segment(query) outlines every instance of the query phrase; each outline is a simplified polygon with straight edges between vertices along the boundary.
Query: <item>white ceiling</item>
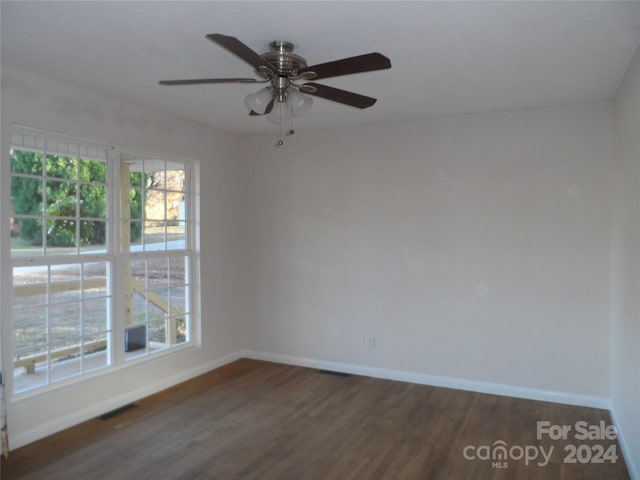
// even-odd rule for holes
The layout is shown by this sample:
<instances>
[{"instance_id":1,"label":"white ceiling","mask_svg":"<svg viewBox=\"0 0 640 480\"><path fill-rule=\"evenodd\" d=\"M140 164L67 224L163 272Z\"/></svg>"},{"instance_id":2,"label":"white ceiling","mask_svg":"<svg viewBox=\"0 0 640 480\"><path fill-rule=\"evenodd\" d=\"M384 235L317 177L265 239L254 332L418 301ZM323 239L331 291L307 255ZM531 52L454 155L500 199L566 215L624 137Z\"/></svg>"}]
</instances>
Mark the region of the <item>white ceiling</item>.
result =
<instances>
[{"instance_id":1,"label":"white ceiling","mask_svg":"<svg viewBox=\"0 0 640 480\"><path fill-rule=\"evenodd\" d=\"M205 38L206 33L221 33L234 36L261 54L270 42L279 39L291 41L310 65L375 51L390 57L393 69L322 80L321 83L379 98L377 105L363 111L316 98L312 110L294 124L297 129L320 128L564 104L612 98L640 42L640 2L357 2L353 1L243 2L185 1L163 2L67 2L1 1L1 61L101 93L204 123L223 131L241 134L271 132L278 128L264 118L248 116L242 99L261 86L239 84L162 87L157 80L208 77L253 77L252 67Z\"/></svg>"}]
</instances>

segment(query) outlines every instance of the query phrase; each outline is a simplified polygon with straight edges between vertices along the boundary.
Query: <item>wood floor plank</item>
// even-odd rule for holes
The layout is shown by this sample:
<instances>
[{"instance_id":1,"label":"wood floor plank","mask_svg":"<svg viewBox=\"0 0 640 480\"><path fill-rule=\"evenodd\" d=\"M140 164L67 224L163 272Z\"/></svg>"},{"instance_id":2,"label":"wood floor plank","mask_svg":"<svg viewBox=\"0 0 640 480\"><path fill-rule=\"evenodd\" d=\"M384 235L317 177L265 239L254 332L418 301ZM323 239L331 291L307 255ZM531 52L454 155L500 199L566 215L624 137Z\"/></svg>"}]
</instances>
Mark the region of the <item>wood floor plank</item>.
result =
<instances>
[{"instance_id":1,"label":"wood floor plank","mask_svg":"<svg viewBox=\"0 0 640 480\"><path fill-rule=\"evenodd\" d=\"M14 451L2 463L3 478L28 480L47 479L144 480L184 479L327 480L445 480L556 479L576 480L629 478L617 441L558 441L536 438L536 421L546 420L559 425L572 425L581 420L596 426L602 419L608 426L612 422L606 411L355 376L346 377L323 374L311 369L243 359L135 403L136 407L106 420L95 419ZM549 463L544 466L509 458L507 468L493 468L491 460L466 460L462 453L466 446L494 445L499 440L510 446L537 446L555 449ZM614 445L620 458L616 463L564 464L566 444Z\"/></svg>"}]
</instances>

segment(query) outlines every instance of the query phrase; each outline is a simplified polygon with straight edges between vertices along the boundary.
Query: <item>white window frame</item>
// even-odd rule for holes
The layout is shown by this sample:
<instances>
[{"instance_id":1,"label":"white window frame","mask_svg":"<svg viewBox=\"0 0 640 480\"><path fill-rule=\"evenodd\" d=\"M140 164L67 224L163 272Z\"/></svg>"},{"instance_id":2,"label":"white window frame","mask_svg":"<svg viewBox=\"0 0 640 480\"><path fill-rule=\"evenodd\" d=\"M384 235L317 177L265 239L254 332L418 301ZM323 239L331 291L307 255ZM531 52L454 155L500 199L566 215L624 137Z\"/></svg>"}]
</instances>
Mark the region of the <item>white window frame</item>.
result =
<instances>
[{"instance_id":1,"label":"white window frame","mask_svg":"<svg viewBox=\"0 0 640 480\"><path fill-rule=\"evenodd\" d=\"M11 250L8 208L3 207L0 247L0 253L3 266L0 281L2 288L2 303L8 306L9 315L3 315L1 342L2 362L5 366L5 381L11 402L43 394L71 384L81 383L91 378L107 374L119 369L132 367L142 362L152 361L200 345L200 303L199 260L198 191L197 161L164 154L155 155L147 151L139 151L31 128L13 125L9 134L3 133L3 158L0 167L2 189L0 205L11 206L11 167L10 150L12 146L11 135L28 133L54 141L66 141L106 148L107 154L106 162L107 214L107 254L98 256L88 253L78 253L71 255L41 256L43 262L72 264L95 261L107 262L110 267L110 278L107 289L111 298L110 315L111 340L108 345L109 364L103 368L80 374L70 378L54 382L50 378L47 384L15 393L13 380L14 358L13 290L13 266L32 264L35 257L12 257ZM159 257L186 256L189 260L188 276L189 298L185 300L189 306L189 318L187 339L183 343L172 345L158 352L127 359L124 351L125 327L125 316L119 300L124 293L122 283L119 279L122 274L122 263L131 259L145 257L145 252L120 252L120 205L119 194L121 185L119 175L121 153L158 158L168 163L177 162L185 165L185 199L186 203L185 248L180 250L165 250L159 253L155 251L152 256Z\"/></svg>"},{"instance_id":2,"label":"white window frame","mask_svg":"<svg viewBox=\"0 0 640 480\"><path fill-rule=\"evenodd\" d=\"M197 230L194 216L196 199L195 178L193 166L194 162L183 159L173 159L166 155L152 155L147 152L115 147L114 152L113 171L114 179L120 179L120 167L123 155L129 155L143 159L154 158L165 163L179 163L185 165L185 188L184 192L186 204L185 249L121 252L119 240L116 241L115 264L117 272L117 279L123 279L124 263L133 261L183 256L189 259L188 271L189 275L188 284L189 296L186 300L188 307L189 320L187 328L187 341L180 344L175 344L161 350L138 355L132 355L128 358L124 350L126 325L126 313L124 309L124 302L120 302L122 307L118 311L116 315L115 342L119 346L114 353L118 364L130 364L147 359L158 357L184 347L198 344L194 319L198 311L195 299L200 297L195 289L200 287L195 272L200 271L194 247ZM113 185L117 192L114 196L114 213L113 220L116 224L114 230L116 238L120 239L122 222L121 213L121 199L119 191L123 184L119 180ZM115 287L115 295L122 300L128 293L125 288L124 282L118 281ZM142 223L144 224L145 218L143 213ZM197 322L199 325L199 314Z\"/></svg>"}]
</instances>

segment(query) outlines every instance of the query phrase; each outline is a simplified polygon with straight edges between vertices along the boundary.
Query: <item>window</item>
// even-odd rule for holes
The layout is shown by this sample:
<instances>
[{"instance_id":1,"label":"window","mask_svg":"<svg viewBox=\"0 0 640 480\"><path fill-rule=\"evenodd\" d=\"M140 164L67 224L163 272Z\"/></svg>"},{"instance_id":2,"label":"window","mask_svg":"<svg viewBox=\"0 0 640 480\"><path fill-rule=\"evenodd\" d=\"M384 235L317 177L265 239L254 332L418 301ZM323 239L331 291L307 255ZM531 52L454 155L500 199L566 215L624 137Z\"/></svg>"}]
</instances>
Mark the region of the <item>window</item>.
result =
<instances>
[{"instance_id":1,"label":"window","mask_svg":"<svg viewBox=\"0 0 640 480\"><path fill-rule=\"evenodd\" d=\"M39 388L144 356L152 355L189 343L191 339L191 241L192 223L189 213L191 198L187 163L123 153L116 155L113 147L69 139L17 128L13 134L10 164L11 182L11 258L13 289L12 327L14 372L13 393L19 393Z\"/></svg>"},{"instance_id":2,"label":"window","mask_svg":"<svg viewBox=\"0 0 640 480\"><path fill-rule=\"evenodd\" d=\"M149 354L189 341L189 294L190 290L189 271L191 256L187 248L187 200L190 196L187 186L186 164L122 154L120 165L120 248L122 263L125 311L125 349L127 359Z\"/></svg>"}]
</instances>

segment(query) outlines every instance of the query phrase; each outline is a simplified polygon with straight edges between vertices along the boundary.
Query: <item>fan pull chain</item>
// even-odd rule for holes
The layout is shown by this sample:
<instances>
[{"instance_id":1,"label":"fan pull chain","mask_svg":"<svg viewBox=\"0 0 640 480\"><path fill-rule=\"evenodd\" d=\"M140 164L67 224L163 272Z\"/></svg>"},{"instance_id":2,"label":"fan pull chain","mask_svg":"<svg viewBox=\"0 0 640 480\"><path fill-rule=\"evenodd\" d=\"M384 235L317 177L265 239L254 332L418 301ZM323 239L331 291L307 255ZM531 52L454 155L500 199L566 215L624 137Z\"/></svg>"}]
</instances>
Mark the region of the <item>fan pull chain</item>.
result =
<instances>
[{"instance_id":1,"label":"fan pull chain","mask_svg":"<svg viewBox=\"0 0 640 480\"><path fill-rule=\"evenodd\" d=\"M280 109L279 135L279 138L275 144L275 148L281 147L284 143L283 139L282 138L282 110ZM286 134L286 136L290 136L294 134L296 132L293 128L293 117L294 116L290 115L289 122L289 129Z\"/></svg>"},{"instance_id":2,"label":"fan pull chain","mask_svg":"<svg viewBox=\"0 0 640 480\"><path fill-rule=\"evenodd\" d=\"M285 143L282 139L282 107L283 106L279 105L279 123L278 121L279 129L279 137L275 145L276 147L280 147Z\"/></svg>"}]
</instances>

